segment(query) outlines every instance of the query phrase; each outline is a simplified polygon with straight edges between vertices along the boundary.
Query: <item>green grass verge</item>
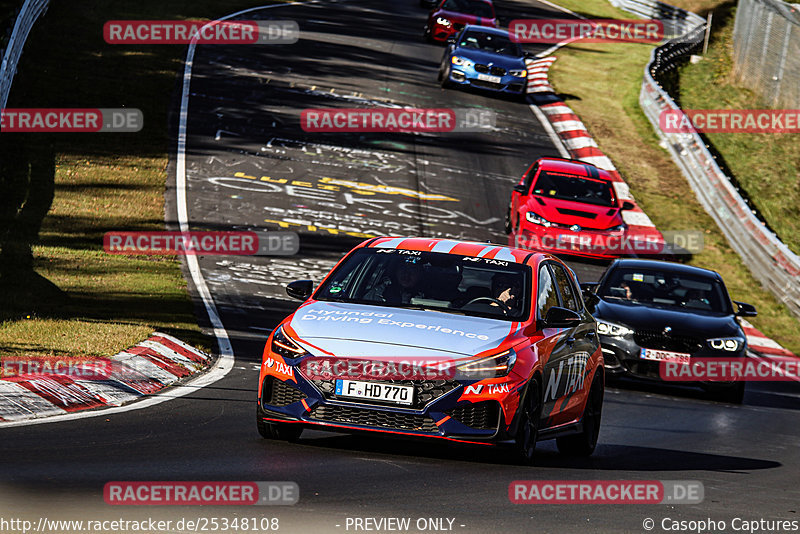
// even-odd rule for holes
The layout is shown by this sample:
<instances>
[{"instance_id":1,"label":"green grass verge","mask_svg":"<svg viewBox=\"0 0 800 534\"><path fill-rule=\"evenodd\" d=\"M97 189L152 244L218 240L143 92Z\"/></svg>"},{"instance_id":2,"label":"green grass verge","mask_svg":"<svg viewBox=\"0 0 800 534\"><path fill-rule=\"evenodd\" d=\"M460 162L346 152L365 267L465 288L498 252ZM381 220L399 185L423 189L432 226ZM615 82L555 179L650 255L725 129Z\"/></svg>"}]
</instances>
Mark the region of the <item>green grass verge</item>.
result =
<instances>
[{"instance_id":1,"label":"green grass verge","mask_svg":"<svg viewBox=\"0 0 800 534\"><path fill-rule=\"evenodd\" d=\"M145 338L153 330L163 330L202 348L213 348L213 341L200 333L177 258L109 255L102 251L102 234L112 230L160 230L164 228L164 193L169 146L168 114L187 47L182 45L138 46L107 45L103 39L103 25L107 20L211 19L266 2L254 0L189 0L121 2L94 0L62 0L51 3L47 13L36 23L26 45L7 107L138 108L143 111L145 127L136 134L53 134L56 155L55 198L42 227L40 241L34 249L34 267L38 275L25 280L21 288L0 295L0 354L4 357L35 356L73 357L111 355Z\"/></svg>"},{"instance_id":2,"label":"green grass verge","mask_svg":"<svg viewBox=\"0 0 800 534\"><path fill-rule=\"evenodd\" d=\"M800 322L767 291L763 290L739 257L731 248L714 222L697 201L694 193L666 151L659 146L657 137L638 104L643 72L652 48L648 45L603 43L570 45L557 52L558 59L551 70L551 82L582 120L601 148L613 161L629 184L636 199L660 230L704 230L705 250L693 258L691 264L716 270L723 276L733 299L753 303L758 309L760 315L752 320L755 326L795 353L800 354ZM559 4L585 16L595 18L632 18L630 14L615 9L606 0L559 0Z\"/></svg>"}]
</instances>

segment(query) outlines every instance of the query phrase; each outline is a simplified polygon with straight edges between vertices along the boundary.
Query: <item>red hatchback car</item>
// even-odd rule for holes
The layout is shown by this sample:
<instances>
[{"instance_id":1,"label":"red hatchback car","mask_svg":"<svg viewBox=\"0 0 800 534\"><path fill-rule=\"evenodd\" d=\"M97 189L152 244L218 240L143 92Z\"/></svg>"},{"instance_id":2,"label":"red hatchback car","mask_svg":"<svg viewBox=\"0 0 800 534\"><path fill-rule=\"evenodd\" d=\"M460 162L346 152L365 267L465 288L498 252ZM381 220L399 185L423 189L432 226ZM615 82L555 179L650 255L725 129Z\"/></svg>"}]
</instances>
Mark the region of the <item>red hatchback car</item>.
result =
<instances>
[{"instance_id":1,"label":"red hatchback car","mask_svg":"<svg viewBox=\"0 0 800 534\"><path fill-rule=\"evenodd\" d=\"M633 203L621 200L615 191L613 178L606 171L581 161L547 157L538 159L529 167L513 190L506 220L506 232L514 235L516 246L556 253L599 258L616 258L626 251L625 238L627 226L623 220L622 211L635 208Z\"/></svg>"},{"instance_id":2,"label":"red hatchback car","mask_svg":"<svg viewBox=\"0 0 800 534\"><path fill-rule=\"evenodd\" d=\"M424 30L424 39L433 42L446 42L448 38L457 34L467 25L476 25L497 28L498 24L494 8L491 0L442 0L431 12Z\"/></svg>"}]
</instances>

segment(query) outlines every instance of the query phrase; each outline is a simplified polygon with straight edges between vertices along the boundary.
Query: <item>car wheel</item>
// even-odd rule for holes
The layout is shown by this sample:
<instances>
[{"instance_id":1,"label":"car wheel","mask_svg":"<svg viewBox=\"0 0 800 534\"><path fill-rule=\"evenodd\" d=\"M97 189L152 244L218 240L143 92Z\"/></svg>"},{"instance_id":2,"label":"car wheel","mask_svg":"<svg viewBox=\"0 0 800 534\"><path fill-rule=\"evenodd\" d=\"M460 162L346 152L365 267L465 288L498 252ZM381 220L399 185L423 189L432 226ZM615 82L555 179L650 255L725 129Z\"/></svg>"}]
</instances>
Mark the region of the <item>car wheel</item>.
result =
<instances>
[{"instance_id":1,"label":"car wheel","mask_svg":"<svg viewBox=\"0 0 800 534\"><path fill-rule=\"evenodd\" d=\"M559 452L572 456L590 456L594 451L598 440L602 411L604 392L602 373L597 373L592 383L582 419L582 431L578 434L560 437L556 439Z\"/></svg>"},{"instance_id":2,"label":"car wheel","mask_svg":"<svg viewBox=\"0 0 800 534\"><path fill-rule=\"evenodd\" d=\"M506 234L511 234L513 229L512 227L511 220L511 206L509 206L509 207L506 214L504 222L504 229Z\"/></svg>"},{"instance_id":3,"label":"car wheel","mask_svg":"<svg viewBox=\"0 0 800 534\"><path fill-rule=\"evenodd\" d=\"M538 429L541 416L542 405L539 384L535 379L530 381L524 398L520 407L518 428L514 439L518 460L523 465L533 465L535 456L535 452L536 442L538 438Z\"/></svg>"},{"instance_id":4,"label":"car wheel","mask_svg":"<svg viewBox=\"0 0 800 534\"><path fill-rule=\"evenodd\" d=\"M263 438L268 439L291 441L296 441L300 436L303 430L302 426L298 424L274 423L270 423L263 421L262 417L257 412L257 428L259 433Z\"/></svg>"},{"instance_id":5,"label":"car wheel","mask_svg":"<svg viewBox=\"0 0 800 534\"><path fill-rule=\"evenodd\" d=\"M452 87L452 83L450 81L450 66L444 67L444 63L439 72L439 79L442 88L448 88Z\"/></svg>"},{"instance_id":6,"label":"car wheel","mask_svg":"<svg viewBox=\"0 0 800 534\"><path fill-rule=\"evenodd\" d=\"M745 382L739 381L732 385L724 388L711 390L711 394L714 400L735 404L741 404L743 401L745 389Z\"/></svg>"}]
</instances>

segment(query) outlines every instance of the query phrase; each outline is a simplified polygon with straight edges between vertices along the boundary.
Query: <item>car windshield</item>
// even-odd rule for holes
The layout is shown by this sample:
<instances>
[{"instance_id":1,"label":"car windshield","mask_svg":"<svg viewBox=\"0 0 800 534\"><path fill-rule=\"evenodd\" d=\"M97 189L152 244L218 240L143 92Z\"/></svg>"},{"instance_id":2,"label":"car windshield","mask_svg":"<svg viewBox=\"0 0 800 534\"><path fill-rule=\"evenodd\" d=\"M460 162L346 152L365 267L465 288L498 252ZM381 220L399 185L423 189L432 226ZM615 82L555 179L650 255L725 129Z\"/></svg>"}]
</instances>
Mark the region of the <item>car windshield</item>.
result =
<instances>
[{"instance_id":1,"label":"car windshield","mask_svg":"<svg viewBox=\"0 0 800 534\"><path fill-rule=\"evenodd\" d=\"M530 288L530 267L507 261L440 253L387 249L362 249L355 250L328 278L314 295L318 300L366 304L404 308L427 309L467 315L510 320L522 320L528 317Z\"/></svg>"},{"instance_id":2,"label":"car windshield","mask_svg":"<svg viewBox=\"0 0 800 534\"><path fill-rule=\"evenodd\" d=\"M659 270L618 268L609 274L602 286L598 288L597 294L603 298L624 301L658 307L673 308L727 315L732 313L730 301L724 286L713 278Z\"/></svg>"},{"instance_id":3,"label":"car windshield","mask_svg":"<svg viewBox=\"0 0 800 534\"><path fill-rule=\"evenodd\" d=\"M495 16L491 5L481 0L446 0L441 9L449 11L472 15L484 18L493 19Z\"/></svg>"},{"instance_id":4,"label":"car windshield","mask_svg":"<svg viewBox=\"0 0 800 534\"><path fill-rule=\"evenodd\" d=\"M507 37L503 35L492 34L478 31L473 31L464 33L459 42L459 47L463 48L480 50L513 57L522 57L522 52L518 44L513 42Z\"/></svg>"},{"instance_id":5,"label":"car windshield","mask_svg":"<svg viewBox=\"0 0 800 534\"><path fill-rule=\"evenodd\" d=\"M542 170L533 185L532 194L553 198L568 200L602 206L615 206L615 198L612 186L608 181L599 179L592 179L569 174Z\"/></svg>"}]
</instances>

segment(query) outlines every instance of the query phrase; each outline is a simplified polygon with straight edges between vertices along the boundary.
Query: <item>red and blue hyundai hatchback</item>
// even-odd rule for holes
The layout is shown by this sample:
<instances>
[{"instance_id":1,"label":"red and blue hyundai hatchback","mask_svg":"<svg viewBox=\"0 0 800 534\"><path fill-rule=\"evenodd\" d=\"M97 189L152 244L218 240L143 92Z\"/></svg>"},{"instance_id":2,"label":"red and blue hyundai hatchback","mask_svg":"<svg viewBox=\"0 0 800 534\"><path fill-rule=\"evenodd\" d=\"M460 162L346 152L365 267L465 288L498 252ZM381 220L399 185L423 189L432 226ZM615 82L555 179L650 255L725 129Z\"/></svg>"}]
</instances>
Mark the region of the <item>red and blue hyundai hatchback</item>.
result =
<instances>
[{"instance_id":1,"label":"red and blue hyundai hatchback","mask_svg":"<svg viewBox=\"0 0 800 534\"><path fill-rule=\"evenodd\" d=\"M634 209L634 204L619 198L613 185L614 181L609 173L590 164L575 160L547 157L538 159L529 167L513 190L506 220L506 232L514 234L515 244L520 247L561 254L613 259L631 250L631 246L626 244L626 225L622 216L622 211Z\"/></svg>"},{"instance_id":2,"label":"red and blue hyundai hatchback","mask_svg":"<svg viewBox=\"0 0 800 534\"><path fill-rule=\"evenodd\" d=\"M585 307L574 272L556 257L492 244L425 238L387 238L370 239L351 250L315 288L309 279L289 283L286 293L304 303L272 331L265 346L259 378L257 426L263 438L296 440L305 427L334 431L379 433L487 445L505 444L514 447L523 463L532 463L537 440L556 438L559 450L566 454L591 455L597 442L604 391L604 367L595 320Z\"/></svg>"},{"instance_id":3,"label":"red and blue hyundai hatchback","mask_svg":"<svg viewBox=\"0 0 800 534\"><path fill-rule=\"evenodd\" d=\"M432 42L445 42L451 37L455 36L467 25L487 26L497 28L498 24L492 0L443 0L431 12L424 30L424 38Z\"/></svg>"}]
</instances>

